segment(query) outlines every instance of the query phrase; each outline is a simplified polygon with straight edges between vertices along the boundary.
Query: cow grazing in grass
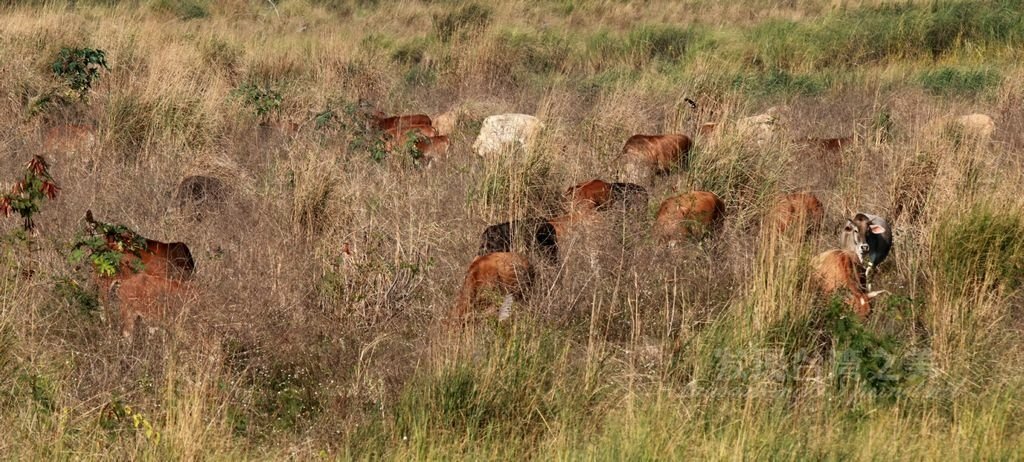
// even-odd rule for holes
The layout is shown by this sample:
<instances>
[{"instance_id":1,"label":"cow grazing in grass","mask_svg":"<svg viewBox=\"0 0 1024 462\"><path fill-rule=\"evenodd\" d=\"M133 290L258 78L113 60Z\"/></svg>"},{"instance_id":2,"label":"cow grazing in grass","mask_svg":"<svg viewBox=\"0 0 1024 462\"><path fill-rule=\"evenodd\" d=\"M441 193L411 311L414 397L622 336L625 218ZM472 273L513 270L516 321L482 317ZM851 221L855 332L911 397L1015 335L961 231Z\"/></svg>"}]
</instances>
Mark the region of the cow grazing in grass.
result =
<instances>
[{"instance_id":1,"label":"cow grazing in grass","mask_svg":"<svg viewBox=\"0 0 1024 462\"><path fill-rule=\"evenodd\" d=\"M646 206L648 195L646 189L639 185L631 183L609 183L597 179L578 184L567 189L563 195L567 199L569 211L579 211L602 210L608 208L614 204L620 204L627 209L636 209Z\"/></svg>"},{"instance_id":2,"label":"cow grazing in grass","mask_svg":"<svg viewBox=\"0 0 1024 462\"><path fill-rule=\"evenodd\" d=\"M814 194L807 192L800 192L781 196L770 213L770 218L776 230L783 233L790 229L797 229L803 232L813 231L819 229L824 217L824 209L821 202Z\"/></svg>"},{"instance_id":3,"label":"cow grazing in grass","mask_svg":"<svg viewBox=\"0 0 1024 462\"><path fill-rule=\"evenodd\" d=\"M871 300L886 291L867 292L865 288L866 276L861 270L858 255L847 249L833 249L817 255L811 262L813 277L819 289L827 295L833 294L841 290L845 290L849 293L845 299L846 304L862 319L866 318L871 312Z\"/></svg>"},{"instance_id":4,"label":"cow grazing in grass","mask_svg":"<svg viewBox=\"0 0 1024 462\"><path fill-rule=\"evenodd\" d=\"M655 228L655 234L660 238L669 242L691 238L700 238L721 222L724 216L725 206L722 200L714 193L702 191L694 191L667 198L663 201L657 213Z\"/></svg>"},{"instance_id":5,"label":"cow grazing in grass","mask_svg":"<svg viewBox=\"0 0 1024 462\"><path fill-rule=\"evenodd\" d=\"M51 153L79 153L84 150L88 150L97 145L98 139L93 128L85 125L71 124L69 125L59 125L50 127L44 130L42 135L43 147L43 151Z\"/></svg>"},{"instance_id":6,"label":"cow grazing in grass","mask_svg":"<svg viewBox=\"0 0 1024 462\"><path fill-rule=\"evenodd\" d=\"M666 135L633 135L626 142L621 151L621 157L623 161L624 175L629 182L648 182L652 175L669 173L673 168L687 168L688 162L688 155L692 147L692 141L688 136L679 134L670 134Z\"/></svg>"},{"instance_id":7,"label":"cow grazing in grass","mask_svg":"<svg viewBox=\"0 0 1024 462\"><path fill-rule=\"evenodd\" d=\"M498 315L499 320L507 319L511 313L511 307L514 300L524 300L533 280L534 270L528 259L521 254L508 252L497 252L476 257L470 265L449 318L457 322L464 322L467 316L481 304L481 299L490 291L504 298L499 310Z\"/></svg>"},{"instance_id":8,"label":"cow grazing in grass","mask_svg":"<svg viewBox=\"0 0 1024 462\"><path fill-rule=\"evenodd\" d=\"M91 211L87 211L85 219L90 232L104 240L106 249L120 254L119 264L112 275L97 275L97 282L101 289L101 296L106 302L112 293L116 293L120 308L123 333L128 337L132 334L138 316L157 322L162 321L170 300L181 300L185 287L195 274L195 262L187 245L179 242L166 243L144 238L125 228L112 226L94 220Z\"/></svg>"},{"instance_id":9,"label":"cow grazing in grass","mask_svg":"<svg viewBox=\"0 0 1024 462\"><path fill-rule=\"evenodd\" d=\"M862 213L858 213L852 218L847 220L840 235L841 248L853 252L857 259L866 269L866 273L869 277L872 270L884 261L890 252L893 242L892 231L887 220L879 216Z\"/></svg>"},{"instance_id":10,"label":"cow grazing in grass","mask_svg":"<svg viewBox=\"0 0 1024 462\"><path fill-rule=\"evenodd\" d=\"M384 132L389 132L400 133L410 129L428 127L432 127L432 119L426 114L403 115L388 117L379 112L371 116L372 125L377 129Z\"/></svg>"},{"instance_id":11,"label":"cow grazing in grass","mask_svg":"<svg viewBox=\"0 0 1024 462\"><path fill-rule=\"evenodd\" d=\"M548 262L553 264L558 262L557 231L555 226L550 220L542 218L528 218L488 226L481 235L480 255L497 252L508 252L517 247L536 251L542 254Z\"/></svg>"}]
</instances>

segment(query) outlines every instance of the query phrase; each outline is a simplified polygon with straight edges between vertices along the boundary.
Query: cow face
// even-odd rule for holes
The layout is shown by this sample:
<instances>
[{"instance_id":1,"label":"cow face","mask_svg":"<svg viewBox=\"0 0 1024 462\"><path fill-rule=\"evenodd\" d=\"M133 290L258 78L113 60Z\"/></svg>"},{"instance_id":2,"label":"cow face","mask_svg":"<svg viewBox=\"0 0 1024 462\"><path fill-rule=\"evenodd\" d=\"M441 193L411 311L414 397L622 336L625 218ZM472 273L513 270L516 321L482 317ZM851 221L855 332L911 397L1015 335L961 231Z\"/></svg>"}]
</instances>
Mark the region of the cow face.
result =
<instances>
[{"instance_id":1,"label":"cow face","mask_svg":"<svg viewBox=\"0 0 1024 462\"><path fill-rule=\"evenodd\" d=\"M875 247L882 247L882 240L891 242L891 234L885 221L859 212L854 218L847 220L841 233L841 242L842 248L852 251L857 255L861 264L865 263L865 256L873 251L888 253L888 244L884 249L872 249L873 243ZM873 259L868 263L875 264L880 263L881 259L877 258L878 262Z\"/></svg>"}]
</instances>

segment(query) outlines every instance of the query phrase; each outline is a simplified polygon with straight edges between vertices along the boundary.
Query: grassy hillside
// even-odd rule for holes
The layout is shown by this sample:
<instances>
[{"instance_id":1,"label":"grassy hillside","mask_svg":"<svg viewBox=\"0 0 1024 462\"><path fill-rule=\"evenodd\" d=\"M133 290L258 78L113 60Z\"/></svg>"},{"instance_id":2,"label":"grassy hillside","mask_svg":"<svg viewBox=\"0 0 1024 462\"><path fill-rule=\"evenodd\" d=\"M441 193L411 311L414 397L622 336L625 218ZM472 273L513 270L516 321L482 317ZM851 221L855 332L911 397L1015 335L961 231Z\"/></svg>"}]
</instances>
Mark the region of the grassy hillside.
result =
<instances>
[{"instance_id":1,"label":"grassy hillside","mask_svg":"<svg viewBox=\"0 0 1024 462\"><path fill-rule=\"evenodd\" d=\"M61 195L42 204L35 233L24 233L17 217L0 218L0 454L12 459L554 459L571 460L1024 458L1024 198L1024 3L1018 0L967 1L685 0L514 0L495 4L454 0L153 0L80 2L0 1L0 190L7 191L33 154L45 154ZM621 144L633 133L693 132L703 122L724 123L716 139L698 138L688 170L657 179L646 214L608 216L564 243L562 265L539 267L537 286L507 324L483 318L462 332L442 326L487 224L557 212L561 191L584 180L616 178ZM125 224L152 239L187 242L199 269L188 302L167 329L124 340L115 306L103 306L87 270L67 262L88 208L101 220ZM886 294L863 324L807 284L810 257L837 244L836 231L851 210L887 215L895 230L895 249L873 280ZM353 130L353 114L362 100L387 113L460 113L450 155L424 170L402 153L385 156ZM713 191L728 204L724 228L706 241L669 248L649 236L660 200L693 189ZM484 161L470 149L484 116L514 112L537 115L547 127L535 151ZM761 224L778 193L811 190L826 204L825 230L805 238L779 235ZM197 174L217 177L230 187L228 200L197 219L177 207L172 193L183 177ZM109 68L79 95L51 67L64 48L102 49ZM762 146L730 130L733 120L777 108L779 136ZM994 117L992 138L973 137L948 123L953 117L978 112ZM53 144L53 128L84 125L96 141ZM855 143L839 153L819 152L801 140L850 136Z\"/></svg>"}]
</instances>

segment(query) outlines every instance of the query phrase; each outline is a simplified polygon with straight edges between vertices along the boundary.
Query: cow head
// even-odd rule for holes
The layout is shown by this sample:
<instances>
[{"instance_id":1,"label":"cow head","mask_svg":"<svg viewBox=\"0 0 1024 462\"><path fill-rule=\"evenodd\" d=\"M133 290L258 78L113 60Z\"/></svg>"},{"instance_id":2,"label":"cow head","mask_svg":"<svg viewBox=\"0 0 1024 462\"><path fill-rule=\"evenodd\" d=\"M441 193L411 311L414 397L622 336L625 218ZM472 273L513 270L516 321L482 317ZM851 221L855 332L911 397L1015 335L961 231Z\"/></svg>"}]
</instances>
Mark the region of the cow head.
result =
<instances>
[{"instance_id":1,"label":"cow head","mask_svg":"<svg viewBox=\"0 0 1024 462\"><path fill-rule=\"evenodd\" d=\"M841 244L842 248L852 251L857 255L860 262L864 264L864 256L870 250L869 239L869 235L884 235L888 232L885 226L877 222L873 223L872 217L862 213L857 213L853 218L847 220L841 233Z\"/></svg>"}]
</instances>

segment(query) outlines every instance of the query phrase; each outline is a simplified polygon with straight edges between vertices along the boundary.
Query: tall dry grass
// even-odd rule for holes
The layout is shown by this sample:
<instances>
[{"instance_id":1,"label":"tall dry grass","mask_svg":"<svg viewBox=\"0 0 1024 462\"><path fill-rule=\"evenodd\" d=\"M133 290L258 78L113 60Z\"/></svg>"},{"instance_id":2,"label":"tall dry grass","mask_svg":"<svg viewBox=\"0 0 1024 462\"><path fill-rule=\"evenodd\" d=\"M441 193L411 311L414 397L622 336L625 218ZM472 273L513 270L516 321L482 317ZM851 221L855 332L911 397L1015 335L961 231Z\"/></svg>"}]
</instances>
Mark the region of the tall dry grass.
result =
<instances>
[{"instance_id":1,"label":"tall dry grass","mask_svg":"<svg viewBox=\"0 0 1024 462\"><path fill-rule=\"evenodd\" d=\"M43 144L45 129L69 123L92 127L97 144L45 153L63 190L59 200L43 205L37 236L20 235L17 220L4 220L0 275L0 452L9 458L514 459L848 458L852 459L1021 458L1021 272L1024 255L1020 110L1022 18L1017 2L705 2L464 2L291 0L278 2L132 1L37 2L0 6L0 171L6 183ZM538 283L507 325L487 321L455 333L441 327L486 224L560 212L558 194L577 182L617 175L616 154L631 133L691 132L704 121L724 122L721 134L698 141L689 169L661 178L652 187L649 209L635 213L608 212L566 238L559 265L539 264ZM88 208L101 220L126 224L151 239L188 242L199 268L186 305L156 333L122 341L114 306L99 306L85 269L72 267L65 259ZM896 232L896 247L873 282L893 294L879 299L869 322L855 322L833 301L818 296L807 282L809 257L837 245L833 230L856 209L888 215ZM361 98L389 113L463 112L450 156L424 171L399 154L377 161L347 112ZM708 240L668 249L648 234L659 200L692 189L712 190L728 204L724 227ZM48 66L61 46L102 47L110 63L85 103L55 106L30 116L31 102L56 85ZM548 126L536 150L483 161L469 149L484 116L509 112L535 113ZM827 207L824 229L805 238L776 234L762 224L778 193L812 190ZM172 199L178 181L196 173L222 179L230 193L198 221ZM729 128L736 119L779 107L779 136L763 146L748 143ZM998 127L992 139L980 140L950 129L945 120L971 111L991 114ZM259 117L237 92L247 83L281 93L281 107ZM837 154L811 151L800 138L854 136L854 145ZM700 111L689 110L682 97L697 99Z\"/></svg>"}]
</instances>

